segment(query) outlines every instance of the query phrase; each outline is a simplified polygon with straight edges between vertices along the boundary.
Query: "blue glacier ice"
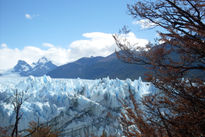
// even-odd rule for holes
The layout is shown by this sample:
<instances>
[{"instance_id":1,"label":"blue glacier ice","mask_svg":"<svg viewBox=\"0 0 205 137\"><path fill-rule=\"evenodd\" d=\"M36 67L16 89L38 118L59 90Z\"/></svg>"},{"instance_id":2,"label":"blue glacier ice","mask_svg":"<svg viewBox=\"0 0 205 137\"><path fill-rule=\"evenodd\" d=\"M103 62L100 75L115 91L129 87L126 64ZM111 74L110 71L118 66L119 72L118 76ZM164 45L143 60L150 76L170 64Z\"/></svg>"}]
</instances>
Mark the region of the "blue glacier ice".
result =
<instances>
[{"instance_id":1,"label":"blue glacier ice","mask_svg":"<svg viewBox=\"0 0 205 137\"><path fill-rule=\"evenodd\" d=\"M142 97L144 95L154 91L154 86L147 82L143 82L141 79L133 81L129 79L125 80L113 79L105 78L93 80L77 79L53 79L48 76L38 77L29 76L29 77L10 78L0 77L0 126L8 126L14 123L14 116L13 107L11 103L12 96L13 96L16 89L20 92L24 92L24 97L28 99L24 101L20 112L24 114L20 122L20 129L26 128L29 122L33 120L43 122L57 123L56 126L61 129L67 131L79 128L79 127L84 126L90 128L89 126L95 124L94 129L101 133L105 129L112 133L114 129L109 128L113 123L112 127L119 126L119 123L117 123L117 119L112 122L107 121L109 124L103 123L105 124L100 123L101 120L106 119L108 112L112 113L113 117L119 115L120 109L122 108L119 100L128 98L129 94L128 91L129 87L135 95L137 99ZM68 134L71 132L67 132Z\"/></svg>"}]
</instances>

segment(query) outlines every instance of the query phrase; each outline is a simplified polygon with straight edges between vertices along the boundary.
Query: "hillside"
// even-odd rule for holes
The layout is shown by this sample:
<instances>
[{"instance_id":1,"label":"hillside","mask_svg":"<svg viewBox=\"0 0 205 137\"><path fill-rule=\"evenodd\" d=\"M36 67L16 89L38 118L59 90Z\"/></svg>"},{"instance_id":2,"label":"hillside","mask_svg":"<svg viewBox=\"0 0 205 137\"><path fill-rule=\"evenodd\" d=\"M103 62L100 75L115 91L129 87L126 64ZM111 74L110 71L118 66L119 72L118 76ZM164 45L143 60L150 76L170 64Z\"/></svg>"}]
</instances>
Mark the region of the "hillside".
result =
<instances>
[{"instance_id":1,"label":"hillside","mask_svg":"<svg viewBox=\"0 0 205 137\"><path fill-rule=\"evenodd\" d=\"M112 54L106 57L98 57L82 58L76 61L60 66L46 74L54 78L74 78L91 79L95 79L109 76L111 78L128 79L126 78L134 79L138 79L139 75L140 76L144 79L144 72L146 72L147 71L144 66L137 65L133 64L128 64L123 62L117 58L115 53Z\"/></svg>"}]
</instances>

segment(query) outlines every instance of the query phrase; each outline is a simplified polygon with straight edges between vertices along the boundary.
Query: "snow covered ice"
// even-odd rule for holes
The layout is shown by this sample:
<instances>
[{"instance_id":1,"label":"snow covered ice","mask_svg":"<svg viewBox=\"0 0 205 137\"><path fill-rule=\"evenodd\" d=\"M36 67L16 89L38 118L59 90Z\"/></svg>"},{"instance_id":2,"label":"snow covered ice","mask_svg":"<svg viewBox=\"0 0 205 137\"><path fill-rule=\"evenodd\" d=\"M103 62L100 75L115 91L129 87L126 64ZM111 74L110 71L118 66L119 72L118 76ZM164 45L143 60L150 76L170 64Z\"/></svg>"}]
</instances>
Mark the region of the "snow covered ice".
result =
<instances>
[{"instance_id":1,"label":"snow covered ice","mask_svg":"<svg viewBox=\"0 0 205 137\"><path fill-rule=\"evenodd\" d=\"M24 92L24 97L29 98L22 104L21 112L23 112L23 116L20 122L20 129L28 128L28 123L33 120L38 122L38 120L42 123L46 122L50 124L55 126L55 128L62 130L65 136L68 136L71 132L76 131L76 136L80 134L81 136L85 133L80 133L82 128L90 132L95 132L95 134L101 134L105 130L106 132L118 134L119 124L116 118L119 116L121 108L122 108L119 99L123 99L128 97L128 87L135 93L135 97L138 98L154 90L153 86L149 83L140 81L141 79L133 81L129 79L125 80L113 79L106 78L94 80L72 79L52 79L48 76L38 77L29 76L29 77L10 78L0 77L0 126L8 126L14 123L15 117L14 119L13 107L11 103L10 99L14 94L14 90L16 89L20 92ZM109 114L113 115L108 117L108 113Z\"/></svg>"}]
</instances>

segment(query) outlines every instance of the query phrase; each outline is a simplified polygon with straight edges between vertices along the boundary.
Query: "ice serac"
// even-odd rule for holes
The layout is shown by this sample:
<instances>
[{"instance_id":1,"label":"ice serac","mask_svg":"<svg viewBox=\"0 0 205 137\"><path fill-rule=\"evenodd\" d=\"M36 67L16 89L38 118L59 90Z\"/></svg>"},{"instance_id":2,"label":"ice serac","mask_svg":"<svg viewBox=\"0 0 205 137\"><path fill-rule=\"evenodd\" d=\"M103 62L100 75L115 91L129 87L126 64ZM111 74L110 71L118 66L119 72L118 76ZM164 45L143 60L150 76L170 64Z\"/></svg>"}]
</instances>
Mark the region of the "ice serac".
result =
<instances>
[{"instance_id":1,"label":"ice serac","mask_svg":"<svg viewBox=\"0 0 205 137\"><path fill-rule=\"evenodd\" d=\"M140 98L145 94L154 90L153 86L149 83L138 80L133 81L129 79L125 80L113 79L106 78L94 80L72 79L53 79L47 76L37 77L30 76L19 80L14 80L10 79L10 83L8 78L5 83L5 79L0 79L0 118L1 126L6 126L10 125L14 123L14 115L12 105L10 101L4 99L12 96L14 91L12 90L16 89L20 92L24 92L27 99L23 104L21 111L23 112L23 117L20 123L20 129L23 129L27 127L28 122L32 121L32 120L50 124L55 128L62 131L62 135L67 137L72 136L84 136L87 134L91 134L100 135L104 130L108 133L120 136L120 127L117 118L119 117L122 106L118 99L124 99L128 98L128 89L130 89L134 94L136 98Z\"/></svg>"}]
</instances>

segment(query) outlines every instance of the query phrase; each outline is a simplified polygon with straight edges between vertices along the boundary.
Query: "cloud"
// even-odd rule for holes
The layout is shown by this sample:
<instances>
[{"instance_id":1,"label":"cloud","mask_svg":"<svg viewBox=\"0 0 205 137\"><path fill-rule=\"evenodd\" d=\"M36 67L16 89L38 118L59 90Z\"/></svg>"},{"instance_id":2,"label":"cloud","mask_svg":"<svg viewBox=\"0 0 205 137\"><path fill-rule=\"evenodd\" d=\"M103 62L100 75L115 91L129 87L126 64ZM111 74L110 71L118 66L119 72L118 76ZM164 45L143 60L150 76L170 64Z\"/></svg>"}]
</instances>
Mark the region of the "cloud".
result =
<instances>
[{"instance_id":1,"label":"cloud","mask_svg":"<svg viewBox=\"0 0 205 137\"><path fill-rule=\"evenodd\" d=\"M18 61L19 60L25 60L27 63L32 64L32 63L37 61L40 58L45 56L46 57L53 61L55 64L60 65L61 65L70 61L69 57L70 53L70 50L68 49L57 47L53 47L46 50L41 49L37 47L31 46L27 46L22 49L21 50L17 48L14 49L10 48L1 48L0 51L0 70L4 70L12 68Z\"/></svg>"},{"instance_id":2,"label":"cloud","mask_svg":"<svg viewBox=\"0 0 205 137\"><path fill-rule=\"evenodd\" d=\"M83 36L88 39L86 40L79 40L75 41L70 44L71 56L75 58L83 57L98 56L107 56L114 52L117 47L113 37L112 34L97 32L93 32L91 33L84 33ZM126 37L127 40L132 44L139 47L144 47L147 43L148 45L148 40L136 38L136 37L134 33L131 32L121 37Z\"/></svg>"},{"instance_id":3,"label":"cloud","mask_svg":"<svg viewBox=\"0 0 205 137\"><path fill-rule=\"evenodd\" d=\"M51 48L55 47L53 44L49 43L43 43L42 46L46 47Z\"/></svg>"},{"instance_id":4,"label":"cloud","mask_svg":"<svg viewBox=\"0 0 205 137\"><path fill-rule=\"evenodd\" d=\"M82 35L85 39L73 41L67 48L64 48L56 46L50 43L42 43L42 46L47 47L47 49L42 49L38 47L34 46L27 46L22 49L15 48L15 49L10 48L6 46L3 46L5 48L1 48L0 49L0 69L7 69L11 68L16 64L19 59L24 60L30 64L37 61L40 58L44 56L51 60L54 64L59 65L74 61L82 57L99 56L107 56L114 52L117 47L114 40L112 36L112 34L106 33L96 32L93 32L89 33L85 33ZM135 33L129 33L125 36L133 43L138 43L138 46L143 46L148 43L148 41L144 39L139 39L133 34ZM6 45L5 43L2 43L1 46Z\"/></svg>"},{"instance_id":5,"label":"cloud","mask_svg":"<svg viewBox=\"0 0 205 137\"><path fill-rule=\"evenodd\" d=\"M3 48L7 48L7 44L6 43L2 43L1 46Z\"/></svg>"},{"instance_id":6,"label":"cloud","mask_svg":"<svg viewBox=\"0 0 205 137\"><path fill-rule=\"evenodd\" d=\"M109 34L97 32L94 32L90 33L84 33L83 36L88 39L84 40L79 40L75 41L70 44L70 48L72 52L71 51L73 57L78 56L82 57L87 56L85 57L94 56L106 56L110 54L114 51L116 47L115 42L112 36L112 34Z\"/></svg>"},{"instance_id":7,"label":"cloud","mask_svg":"<svg viewBox=\"0 0 205 137\"><path fill-rule=\"evenodd\" d=\"M33 20L31 19L41 16L38 14L30 14L26 13L25 16L26 19Z\"/></svg>"},{"instance_id":8,"label":"cloud","mask_svg":"<svg viewBox=\"0 0 205 137\"><path fill-rule=\"evenodd\" d=\"M25 18L28 19L30 19L31 21L32 17L30 14L25 14Z\"/></svg>"},{"instance_id":9,"label":"cloud","mask_svg":"<svg viewBox=\"0 0 205 137\"><path fill-rule=\"evenodd\" d=\"M156 26L157 25L151 22L147 19L141 19L143 20L133 21L132 24L137 25L135 24L140 25L141 29L145 29L152 28Z\"/></svg>"},{"instance_id":10,"label":"cloud","mask_svg":"<svg viewBox=\"0 0 205 137\"><path fill-rule=\"evenodd\" d=\"M149 42L149 41L145 39L141 39L137 38L136 37L134 33L131 32L127 34L121 34L119 37L120 43L128 45L128 47L132 48L133 49L137 50L137 48L145 48L146 46Z\"/></svg>"}]
</instances>

